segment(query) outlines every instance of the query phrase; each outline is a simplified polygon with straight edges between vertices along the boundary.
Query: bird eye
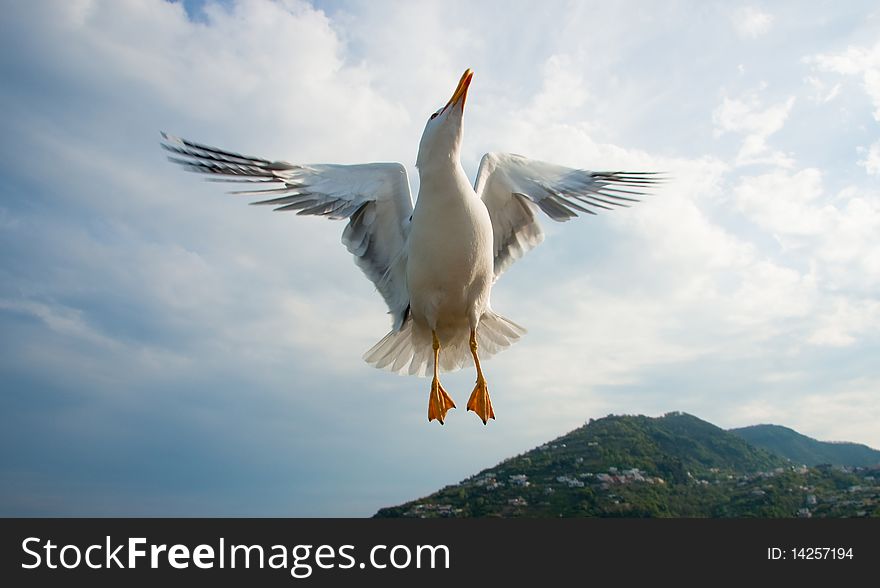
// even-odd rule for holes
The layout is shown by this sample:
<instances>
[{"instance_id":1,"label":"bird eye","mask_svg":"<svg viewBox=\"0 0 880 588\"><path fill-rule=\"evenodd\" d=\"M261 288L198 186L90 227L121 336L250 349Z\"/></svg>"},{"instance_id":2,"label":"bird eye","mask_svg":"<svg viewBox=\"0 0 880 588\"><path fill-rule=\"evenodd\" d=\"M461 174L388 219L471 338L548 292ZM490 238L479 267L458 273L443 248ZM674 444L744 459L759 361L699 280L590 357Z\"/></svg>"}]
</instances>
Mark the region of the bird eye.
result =
<instances>
[{"instance_id":1,"label":"bird eye","mask_svg":"<svg viewBox=\"0 0 880 588\"><path fill-rule=\"evenodd\" d=\"M439 114L439 112L435 112L430 116L430 120L432 120L436 118Z\"/></svg>"}]
</instances>

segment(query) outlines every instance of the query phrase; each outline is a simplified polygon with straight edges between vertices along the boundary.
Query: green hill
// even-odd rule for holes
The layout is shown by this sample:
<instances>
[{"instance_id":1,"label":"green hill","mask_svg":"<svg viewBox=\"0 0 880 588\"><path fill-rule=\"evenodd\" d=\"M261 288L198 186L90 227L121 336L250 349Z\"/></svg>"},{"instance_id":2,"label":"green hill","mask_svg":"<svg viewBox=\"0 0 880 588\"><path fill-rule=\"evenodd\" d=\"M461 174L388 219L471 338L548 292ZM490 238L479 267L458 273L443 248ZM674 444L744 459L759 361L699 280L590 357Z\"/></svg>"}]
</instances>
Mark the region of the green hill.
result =
<instances>
[{"instance_id":1,"label":"green hill","mask_svg":"<svg viewBox=\"0 0 880 588\"><path fill-rule=\"evenodd\" d=\"M823 442L801 434L789 428L776 425L763 424L735 429L729 431L736 434L752 445L765 449L775 454L786 458L795 463L813 466L824 463L836 465L857 466L872 466L880 464L880 452L862 444L838 442Z\"/></svg>"},{"instance_id":2,"label":"green hill","mask_svg":"<svg viewBox=\"0 0 880 588\"><path fill-rule=\"evenodd\" d=\"M806 516L880 516L880 470L823 467L807 468L746 442L743 438L691 415L677 412L654 418L643 416L610 416L592 421L569 433L421 499L378 511L376 517L564 517L587 516L620 517L783 517Z\"/></svg>"}]
</instances>

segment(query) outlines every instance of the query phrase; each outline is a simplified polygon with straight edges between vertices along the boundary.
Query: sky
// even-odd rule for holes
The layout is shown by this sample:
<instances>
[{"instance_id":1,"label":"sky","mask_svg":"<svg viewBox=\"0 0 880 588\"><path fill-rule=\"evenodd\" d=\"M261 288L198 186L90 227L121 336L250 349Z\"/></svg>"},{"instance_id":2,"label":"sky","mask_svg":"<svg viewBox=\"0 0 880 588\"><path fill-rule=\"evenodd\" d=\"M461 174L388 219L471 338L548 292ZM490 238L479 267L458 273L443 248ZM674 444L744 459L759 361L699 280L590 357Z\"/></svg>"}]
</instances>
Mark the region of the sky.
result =
<instances>
[{"instance_id":1,"label":"sky","mask_svg":"<svg viewBox=\"0 0 880 588\"><path fill-rule=\"evenodd\" d=\"M375 2L91 0L3 2L0 46L0 514L44 516L264 516L359 517L432 492L607 414L661 414L681 409L724 428L769 422L818 438L880 445L880 17L876 2ZM442 378L457 405L442 427L425 419L429 380L376 371L360 358L391 326L382 300L339 242L344 223L257 209L169 163L159 146L160 130L234 151L300 163L403 162L417 193L415 155L426 118L446 102L466 67L475 69L466 108L462 164L472 178L485 151L507 151L588 170L663 170L671 180L635 207L559 224L543 222L547 240L505 272L493 289L492 308L530 330L519 343L483 364L497 418L486 426L463 408L475 380L472 368Z\"/></svg>"}]
</instances>

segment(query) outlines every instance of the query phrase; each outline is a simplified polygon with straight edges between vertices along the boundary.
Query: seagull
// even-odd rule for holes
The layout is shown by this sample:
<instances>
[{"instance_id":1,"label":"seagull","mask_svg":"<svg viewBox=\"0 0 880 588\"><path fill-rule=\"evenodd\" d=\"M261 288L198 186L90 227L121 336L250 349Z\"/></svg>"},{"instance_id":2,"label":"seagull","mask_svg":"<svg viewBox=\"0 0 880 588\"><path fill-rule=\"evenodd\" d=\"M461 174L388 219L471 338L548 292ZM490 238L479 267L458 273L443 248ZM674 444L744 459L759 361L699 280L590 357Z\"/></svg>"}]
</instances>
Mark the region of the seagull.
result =
<instances>
[{"instance_id":1,"label":"seagull","mask_svg":"<svg viewBox=\"0 0 880 588\"><path fill-rule=\"evenodd\" d=\"M368 364L402 374L425 376L433 374L428 403L428 420L443 424L448 411L456 406L440 382L439 373L460 369L472 358L477 378L466 407L486 423L495 417L481 361L510 346L526 332L524 328L491 310L490 292L497 279L511 264L542 242L543 232L538 219L542 213L554 221L565 222L581 214L594 215L599 211L628 206L662 179L654 172L589 171L553 164L510 153L488 153L483 156L472 187L460 161L464 108L474 71L466 69L449 101L429 116L420 141L416 162L420 183L417 201L413 204L406 168L401 163L335 164L296 164L242 155L162 133L162 147L173 154L168 159L189 171L210 175L209 180L246 184L247 189L230 193L262 198L250 204L272 206L275 210L347 221L341 240L360 269L371 280L389 308L393 328L363 356Z\"/></svg>"}]
</instances>

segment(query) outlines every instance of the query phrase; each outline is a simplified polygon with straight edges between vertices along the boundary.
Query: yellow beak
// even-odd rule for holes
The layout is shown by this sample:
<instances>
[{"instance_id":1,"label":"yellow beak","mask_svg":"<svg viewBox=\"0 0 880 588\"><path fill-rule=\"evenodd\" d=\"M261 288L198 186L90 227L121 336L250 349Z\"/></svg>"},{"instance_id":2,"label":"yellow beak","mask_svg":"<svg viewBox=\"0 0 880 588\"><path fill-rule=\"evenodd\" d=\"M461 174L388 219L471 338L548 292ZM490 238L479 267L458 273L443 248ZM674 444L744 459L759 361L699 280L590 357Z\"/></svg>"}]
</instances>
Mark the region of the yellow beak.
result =
<instances>
[{"instance_id":1,"label":"yellow beak","mask_svg":"<svg viewBox=\"0 0 880 588\"><path fill-rule=\"evenodd\" d=\"M466 100L469 85L473 76L473 71L469 67L463 74L453 95L445 107L455 106L460 100L463 108Z\"/></svg>"}]
</instances>

